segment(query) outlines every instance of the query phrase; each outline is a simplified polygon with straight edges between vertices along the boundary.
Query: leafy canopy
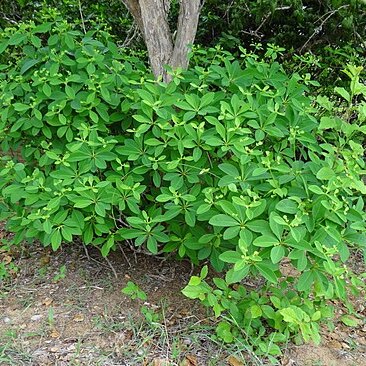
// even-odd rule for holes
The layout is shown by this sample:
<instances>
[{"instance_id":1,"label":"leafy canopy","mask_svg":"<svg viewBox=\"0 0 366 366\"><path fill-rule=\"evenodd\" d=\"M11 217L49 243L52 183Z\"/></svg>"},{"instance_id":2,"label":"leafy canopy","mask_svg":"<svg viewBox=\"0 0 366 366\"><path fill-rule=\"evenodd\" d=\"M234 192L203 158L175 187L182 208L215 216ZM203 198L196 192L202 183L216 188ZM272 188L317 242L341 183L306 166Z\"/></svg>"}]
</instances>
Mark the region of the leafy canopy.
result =
<instances>
[{"instance_id":1,"label":"leafy canopy","mask_svg":"<svg viewBox=\"0 0 366 366\"><path fill-rule=\"evenodd\" d=\"M169 85L155 82L140 61L118 49L106 33L99 32L96 40L92 31L86 34L73 30L65 21L36 26L31 23L4 32L0 46L1 58L6 61L0 67L0 148L2 152L0 163L1 219L8 218L8 229L15 233L14 242L36 239L56 250L64 242L72 242L79 237L85 244L97 246L105 257L121 241L145 248L154 254L175 253L179 258L188 257L195 265L207 260L216 271L225 271L225 279L214 279L216 290L206 282L207 268L199 276L193 277L184 292L187 296L200 299L213 308L217 316L227 311L238 326L247 327L253 335L260 328L260 339L266 336L265 323L274 329L271 342L257 346L265 353L278 354L279 348L272 345L299 331L306 340L317 333L317 321L327 313L317 308L323 299L346 298L346 285L350 276L346 264L352 248L365 250L365 218L363 197L366 189L360 178L364 171L363 148L357 136L365 130L327 112L319 122L316 108L307 93L306 81L296 74L288 76L277 62L267 63L249 54L242 63L225 54L206 60L206 66L175 73ZM247 292L242 286L232 287L250 276L261 277L269 290L266 295ZM223 321L217 333L226 341L232 341L237 335L229 322ZM285 276L282 263L289 263L299 276L288 275L286 282L279 281ZM352 97L362 92L361 86L353 91ZM306 300L311 293L315 302ZM348 97L341 89L337 91L343 96Z\"/></svg>"}]
</instances>

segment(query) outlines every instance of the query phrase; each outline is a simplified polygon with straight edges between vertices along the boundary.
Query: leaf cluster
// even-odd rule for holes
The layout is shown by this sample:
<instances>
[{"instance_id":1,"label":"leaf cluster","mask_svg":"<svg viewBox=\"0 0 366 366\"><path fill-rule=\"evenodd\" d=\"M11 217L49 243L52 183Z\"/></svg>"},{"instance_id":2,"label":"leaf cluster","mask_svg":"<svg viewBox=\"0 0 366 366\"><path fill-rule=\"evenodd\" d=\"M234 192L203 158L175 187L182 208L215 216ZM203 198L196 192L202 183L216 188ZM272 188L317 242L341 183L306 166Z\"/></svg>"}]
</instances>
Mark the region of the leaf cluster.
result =
<instances>
[{"instance_id":1,"label":"leaf cluster","mask_svg":"<svg viewBox=\"0 0 366 366\"><path fill-rule=\"evenodd\" d=\"M300 330L306 340L314 331L320 314L304 300L311 294L315 299L347 298L347 284L350 279L359 287L346 265L352 249L366 251L364 197L366 189L361 177L364 173L363 146L350 130L363 134L362 124L353 125L347 120L339 131L338 119L332 119L330 110L319 120L320 110L307 94L307 82L297 74L287 75L278 62L267 63L250 55L240 62L228 54L220 59L205 60L205 66L197 66L185 72L175 71L170 84L154 82L142 62L120 50L105 33L103 39L95 40L92 32L84 34L71 28L65 21L37 26L31 23L4 32L0 46L0 51L10 62L0 65L0 179L0 215L8 220L8 230L15 232L14 243L35 239L56 250L64 243L80 238L84 244L98 247L105 257L121 242L146 249L154 254L173 253L179 258L188 258L194 265L206 261L217 271L225 271L225 279L215 283L221 291L254 276L262 278L277 298L282 279L294 290L288 302L269 310L269 299L252 298L243 293L226 297L219 292L211 296L211 290L203 280L206 274L192 279L185 291L186 295L207 302L218 314L229 312L240 328L249 319L265 316L267 324L287 336ZM286 275L283 269L285 262L299 275ZM351 94L359 93L360 81L356 77ZM347 99L346 91L338 90L339 94ZM247 318L247 304L252 315Z\"/></svg>"}]
</instances>

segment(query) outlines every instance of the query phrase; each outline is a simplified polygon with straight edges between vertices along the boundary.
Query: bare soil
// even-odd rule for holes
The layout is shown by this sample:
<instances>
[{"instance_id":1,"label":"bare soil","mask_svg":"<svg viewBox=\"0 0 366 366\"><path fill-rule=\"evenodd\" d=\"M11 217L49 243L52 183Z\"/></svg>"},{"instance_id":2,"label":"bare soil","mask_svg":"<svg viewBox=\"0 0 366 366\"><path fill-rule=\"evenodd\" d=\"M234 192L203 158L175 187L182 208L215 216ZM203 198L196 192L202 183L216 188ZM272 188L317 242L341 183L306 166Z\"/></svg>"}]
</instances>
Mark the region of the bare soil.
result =
<instances>
[{"instance_id":1,"label":"bare soil","mask_svg":"<svg viewBox=\"0 0 366 366\"><path fill-rule=\"evenodd\" d=\"M179 291L187 283L192 271L189 263L158 259L145 255L129 252L112 255L108 262L95 250L84 251L80 245L66 246L61 251L52 254L46 249L32 245L13 253L0 252L0 261L12 260L20 269L11 280L0 284L0 365L55 366L78 365L108 366L139 365L168 366L227 365L232 366L269 364L248 353L245 347L229 348L212 339L214 320L207 317L206 311L196 302L186 299ZM323 329L323 342L320 346L308 345L297 346L289 344L284 350L285 356L277 363L284 366L366 366L366 322L355 328L349 328L339 322L333 330ZM121 290L129 280L137 283L148 295L148 301L133 300L122 294ZM364 299L357 298L354 303L359 313L366 316ZM141 306L145 307L152 318L149 322L141 314Z\"/></svg>"}]
</instances>

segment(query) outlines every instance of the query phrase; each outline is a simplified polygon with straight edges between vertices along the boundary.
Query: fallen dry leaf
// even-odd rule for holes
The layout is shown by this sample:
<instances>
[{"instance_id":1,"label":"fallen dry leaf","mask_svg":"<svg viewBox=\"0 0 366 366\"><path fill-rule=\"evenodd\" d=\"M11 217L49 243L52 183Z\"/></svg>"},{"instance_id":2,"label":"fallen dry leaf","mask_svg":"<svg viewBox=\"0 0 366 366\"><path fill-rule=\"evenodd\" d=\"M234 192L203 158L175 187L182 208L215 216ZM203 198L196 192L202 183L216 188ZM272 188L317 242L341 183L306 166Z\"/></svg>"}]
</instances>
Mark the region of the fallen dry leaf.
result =
<instances>
[{"instance_id":1,"label":"fallen dry leaf","mask_svg":"<svg viewBox=\"0 0 366 366\"><path fill-rule=\"evenodd\" d=\"M82 322L84 321L84 317L83 314L77 314L73 319L74 322Z\"/></svg>"},{"instance_id":2,"label":"fallen dry leaf","mask_svg":"<svg viewBox=\"0 0 366 366\"><path fill-rule=\"evenodd\" d=\"M152 363L152 366L166 366L170 365L170 363L167 359L155 358Z\"/></svg>"},{"instance_id":3,"label":"fallen dry leaf","mask_svg":"<svg viewBox=\"0 0 366 366\"><path fill-rule=\"evenodd\" d=\"M39 259L41 265L44 266L48 265L50 262L50 257L49 255L45 255L41 257L40 260Z\"/></svg>"},{"instance_id":4,"label":"fallen dry leaf","mask_svg":"<svg viewBox=\"0 0 366 366\"><path fill-rule=\"evenodd\" d=\"M45 298L42 302L43 305L47 306L51 305L51 304L53 301L53 299L49 298Z\"/></svg>"},{"instance_id":5,"label":"fallen dry leaf","mask_svg":"<svg viewBox=\"0 0 366 366\"><path fill-rule=\"evenodd\" d=\"M281 366L296 366L296 361L293 360L293 359L286 357L285 356L281 363Z\"/></svg>"},{"instance_id":6,"label":"fallen dry leaf","mask_svg":"<svg viewBox=\"0 0 366 366\"><path fill-rule=\"evenodd\" d=\"M327 346L333 349L342 349L342 345L339 341L335 340L331 340L327 342Z\"/></svg>"},{"instance_id":7,"label":"fallen dry leaf","mask_svg":"<svg viewBox=\"0 0 366 366\"><path fill-rule=\"evenodd\" d=\"M232 366L244 366L244 364L234 356L229 356L227 362L228 360L229 365Z\"/></svg>"},{"instance_id":8,"label":"fallen dry leaf","mask_svg":"<svg viewBox=\"0 0 366 366\"><path fill-rule=\"evenodd\" d=\"M193 355L187 355L185 360L184 361L183 365L186 366L198 366L197 357Z\"/></svg>"},{"instance_id":9,"label":"fallen dry leaf","mask_svg":"<svg viewBox=\"0 0 366 366\"><path fill-rule=\"evenodd\" d=\"M2 261L4 264L8 264L11 263L12 259L13 258L9 255L4 255L2 259Z\"/></svg>"},{"instance_id":10,"label":"fallen dry leaf","mask_svg":"<svg viewBox=\"0 0 366 366\"><path fill-rule=\"evenodd\" d=\"M58 338L60 337L60 333L55 329L53 329L50 334L50 337L53 338Z\"/></svg>"}]
</instances>

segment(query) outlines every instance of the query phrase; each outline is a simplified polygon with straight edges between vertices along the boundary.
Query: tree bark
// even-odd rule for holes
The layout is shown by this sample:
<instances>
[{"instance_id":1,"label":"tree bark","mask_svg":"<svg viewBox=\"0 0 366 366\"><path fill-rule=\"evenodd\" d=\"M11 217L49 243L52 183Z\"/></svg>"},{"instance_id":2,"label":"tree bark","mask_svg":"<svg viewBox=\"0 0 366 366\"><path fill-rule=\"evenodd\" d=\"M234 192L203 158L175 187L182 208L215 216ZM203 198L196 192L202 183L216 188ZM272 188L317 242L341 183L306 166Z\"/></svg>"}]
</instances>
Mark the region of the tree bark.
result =
<instances>
[{"instance_id":1,"label":"tree bark","mask_svg":"<svg viewBox=\"0 0 366 366\"><path fill-rule=\"evenodd\" d=\"M201 5L199 0L181 0L179 16L178 20L177 33L174 46L174 50L170 61L170 65L173 69L181 67L185 70L188 66L189 61L188 59L189 45L194 43L195 38L197 31Z\"/></svg>"},{"instance_id":2,"label":"tree bark","mask_svg":"<svg viewBox=\"0 0 366 366\"><path fill-rule=\"evenodd\" d=\"M137 25L143 36L144 36L144 28L142 20L140 7L139 2L138 0L122 0L123 3L126 7L133 17Z\"/></svg>"},{"instance_id":3,"label":"tree bark","mask_svg":"<svg viewBox=\"0 0 366 366\"><path fill-rule=\"evenodd\" d=\"M173 45L172 38L168 22L166 10L164 5L164 1L160 0L140 0L141 15L144 29L143 33L149 56L150 64L155 77L162 76L164 81L167 77L166 73L164 69L164 65L169 64L173 49Z\"/></svg>"},{"instance_id":4,"label":"tree bark","mask_svg":"<svg viewBox=\"0 0 366 366\"><path fill-rule=\"evenodd\" d=\"M164 82L170 81L170 76L165 71L164 66L169 65L174 69L180 67L185 69L188 65L188 60L189 44L193 44L197 30L198 23L201 6L201 0L180 0L180 8L177 27L175 42L173 42L171 31L168 22L168 15L170 7L170 0L122 0L125 5L132 15L144 38L147 48L151 67L155 77L161 76Z\"/></svg>"}]
</instances>

